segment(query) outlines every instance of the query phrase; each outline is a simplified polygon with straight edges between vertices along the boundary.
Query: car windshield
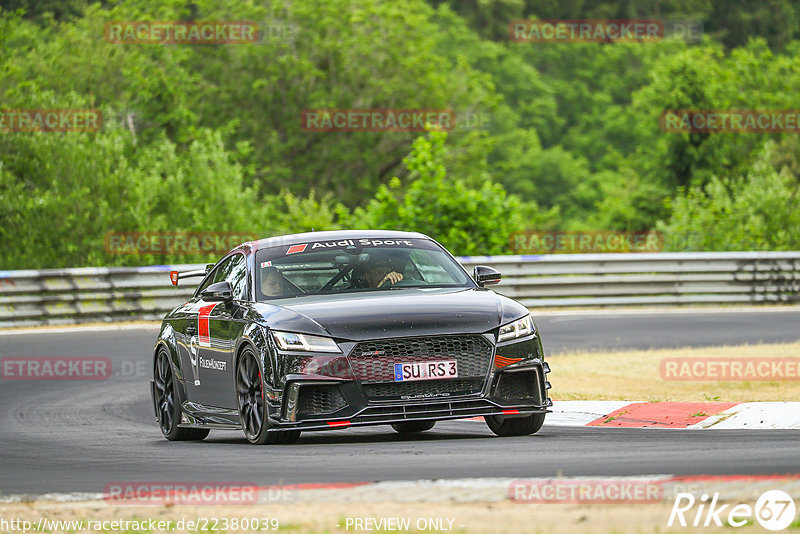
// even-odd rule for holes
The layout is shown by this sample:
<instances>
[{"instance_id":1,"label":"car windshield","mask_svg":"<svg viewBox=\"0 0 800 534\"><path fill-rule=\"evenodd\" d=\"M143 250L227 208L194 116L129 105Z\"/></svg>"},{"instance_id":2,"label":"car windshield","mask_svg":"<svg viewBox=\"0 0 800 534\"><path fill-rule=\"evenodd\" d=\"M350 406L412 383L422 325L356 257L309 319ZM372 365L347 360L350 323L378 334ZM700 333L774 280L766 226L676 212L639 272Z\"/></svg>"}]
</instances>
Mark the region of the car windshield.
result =
<instances>
[{"instance_id":1,"label":"car windshield","mask_svg":"<svg viewBox=\"0 0 800 534\"><path fill-rule=\"evenodd\" d=\"M314 242L266 248L258 251L255 262L260 274L256 278L258 300L262 301L313 294L327 294L352 292L384 291L401 288L476 287L471 279L457 263L436 243L423 239L382 239L370 238Z\"/></svg>"}]
</instances>

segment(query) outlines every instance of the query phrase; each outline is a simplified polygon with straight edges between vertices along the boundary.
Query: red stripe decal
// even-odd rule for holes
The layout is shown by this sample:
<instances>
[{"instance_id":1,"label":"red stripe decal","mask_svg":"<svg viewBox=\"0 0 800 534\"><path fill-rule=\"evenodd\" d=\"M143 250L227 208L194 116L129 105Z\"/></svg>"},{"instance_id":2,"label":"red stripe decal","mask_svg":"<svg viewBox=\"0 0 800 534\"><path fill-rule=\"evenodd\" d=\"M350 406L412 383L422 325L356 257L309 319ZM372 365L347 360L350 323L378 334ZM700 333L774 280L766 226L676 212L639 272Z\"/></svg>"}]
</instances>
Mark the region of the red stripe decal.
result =
<instances>
[{"instance_id":1,"label":"red stripe decal","mask_svg":"<svg viewBox=\"0 0 800 534\"><path fill-rule=\"evenodd\" d=\"M684 428L702 421L713 415L719 414L740 403L711 402L707 403L691 402L656 402L654 403L633 403L589 423L585 426L624 427L645 427Z\"/></svg>"},{"instance_id":2,"label":"red stripe decal","mask_svg":"<svg viewBox=\"0 0 800 534\"><path fill-rule=\"evenodd\" d=\"M208 346L210 345L210 322L209 318L213 310L219 303L215 303L198 308L198 335L199 343Z\"/></svg>"},{"instance_id":3,"label":"red stripe decal","mask_svg":"<svg viewBox=\"0 0 800 534\"><path fill-rule=\"evenodd\" d=\"M341 427L350 426L350 421L343 421L339 422L328 422L327 424L332 427L336 427L343 426Z\"/></svg>"},{"instance_id":4,"label":"red stripe decal","mask_svg":"<svg viewBox=\"0 0 800 534\"><path fill-rule=\"evenodd\" d=\"M516 363L522 360L522 358L508 358L497 355L495 357L495 368L499 368Z\"/></svg>"},{"instance_id":5,"label":"red stripe decal","mask_svg":"<svg viewBox=\"0 0 800 534\"><path fill-rule=\"evenodd\" d=\"M503 415L512 415L519 414L519 410L515 409L512 409L508 410L504 410L502 411Z\"/></svg>"},{"instance_id":6,"label":"red stripe decal","mask_svg":"<svg viewBox=\"0 0 800 534\"><path fill-rule=\"evenodd\" d=\"M302 244L300 245L293 245L289 247L286 254L289 255L287 254L299 253L305 251L307 244Z\"/></svg>"}]
</instances>

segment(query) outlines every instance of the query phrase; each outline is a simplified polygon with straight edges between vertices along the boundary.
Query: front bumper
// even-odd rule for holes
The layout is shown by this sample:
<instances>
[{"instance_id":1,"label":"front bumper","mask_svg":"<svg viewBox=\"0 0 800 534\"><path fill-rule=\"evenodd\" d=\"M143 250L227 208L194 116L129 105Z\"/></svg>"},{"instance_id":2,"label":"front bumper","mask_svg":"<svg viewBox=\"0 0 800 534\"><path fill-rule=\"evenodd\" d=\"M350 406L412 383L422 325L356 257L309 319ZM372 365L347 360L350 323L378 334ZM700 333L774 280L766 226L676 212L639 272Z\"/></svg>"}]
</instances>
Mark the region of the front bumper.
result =
<instances>
[{"instance_id":1,"label":"front bumper","mask_svg":"<svg viewBox=\"0 0 800 534\"><path fill-rule=\"evenodd\" d=\"M272 422L275 430L327 430L357 426L382 425L418 420L436 421L440 420L459 419L482 416L504 416L508 417L525 416L536 413L548 413L552 411L547 408L553 405L550 400L546 406L530 406L502 407L487 399L480 399L471 401L459 401L398 405L378 407L366 407L354 416L342 419L324 420L308 420L293 422L282 421L277 423Z\"/></svg>"},{"instance_id":2,"label":"front bumper","mask_svg":"<svg viewBox=\"0 0 800 534\"><path fill-rule=\"evenodd\" d=\"M548 413L552 403L547 394L550 385L545 376L550 371L548 363L534 358L523 363L495 370L486 382L481 384L479 392L467 394L433 394L429 397L380 400L366 395L361 383L357 380L335 379L297 375L288 377L281 408L271 411L270 424L275 430L326 430L355 426L382 425L417 420L443 420L485 416L521 417L537 413Z\"/></svg>"}]
</instances>

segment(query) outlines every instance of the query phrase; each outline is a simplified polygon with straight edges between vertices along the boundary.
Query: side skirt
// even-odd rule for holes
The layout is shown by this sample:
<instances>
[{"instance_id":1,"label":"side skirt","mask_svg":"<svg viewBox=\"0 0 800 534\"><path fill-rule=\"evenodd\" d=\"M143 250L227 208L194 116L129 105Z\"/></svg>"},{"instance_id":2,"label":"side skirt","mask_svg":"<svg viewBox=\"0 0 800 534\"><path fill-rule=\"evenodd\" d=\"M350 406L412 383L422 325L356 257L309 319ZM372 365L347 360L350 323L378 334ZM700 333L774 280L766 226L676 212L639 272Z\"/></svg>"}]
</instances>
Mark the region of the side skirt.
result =
<instances>
[{"instance_id":1,"label":"side skirt","mask_svg":"<svg viewBox=\"0 0 800 534\"><path fill-rule=\"evenodd\" d=\"M237 410L206 406L187 401L182 404L182 421L178 426L182 428L202 428L226 430L242 430L239 414Z\"/></svg>"}]
</instances>

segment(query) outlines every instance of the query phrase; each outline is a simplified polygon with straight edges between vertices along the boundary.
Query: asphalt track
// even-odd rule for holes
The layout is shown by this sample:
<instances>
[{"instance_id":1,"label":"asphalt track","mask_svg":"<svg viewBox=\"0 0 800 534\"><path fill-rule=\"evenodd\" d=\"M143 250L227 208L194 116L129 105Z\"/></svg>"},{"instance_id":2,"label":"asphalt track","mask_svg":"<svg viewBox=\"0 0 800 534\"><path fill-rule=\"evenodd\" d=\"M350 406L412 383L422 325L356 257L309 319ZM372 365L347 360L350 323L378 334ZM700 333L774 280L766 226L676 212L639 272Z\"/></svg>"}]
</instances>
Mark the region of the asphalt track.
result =
<instances>
[{"instance_id":1,"label":"asphalt track","mask_svg":"<svg viewBox=\"0 0 800 534\"><path fill-rule=\"evenodd\" d=\"M800 431L689 430L623 429L545 426L537 435L521 438L495 438L482 422L458 421L439 423L433 431L412 438L397 436L390 428L377 427L304 434L297 445L250 447L239 432L214 432L202 443L170 443L160 437L148 399L149 357L157 329L151 326L138 329L0 334L0 356L108 356L115 371L109 379L94 381L0 381L0 495L79 492L102 493L106 484L123 481L235 481L269 485L290 483L492 477L589 476L800 473ZM620 349L792 341L800 339L800 311L747 311L708 312L566 313L540 315L537 321L549 353L589 349Z\"/></svg>"}]
</instances>

